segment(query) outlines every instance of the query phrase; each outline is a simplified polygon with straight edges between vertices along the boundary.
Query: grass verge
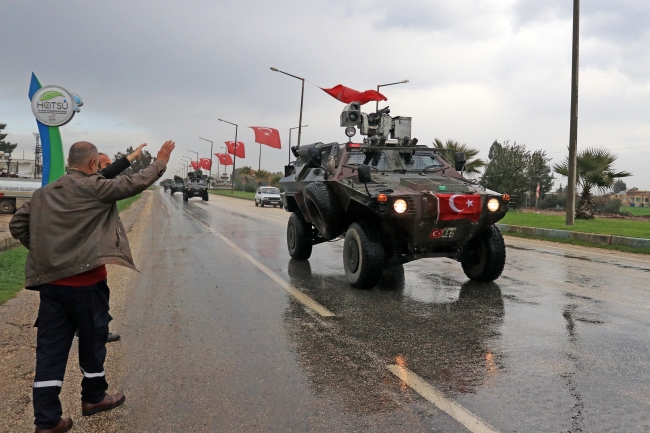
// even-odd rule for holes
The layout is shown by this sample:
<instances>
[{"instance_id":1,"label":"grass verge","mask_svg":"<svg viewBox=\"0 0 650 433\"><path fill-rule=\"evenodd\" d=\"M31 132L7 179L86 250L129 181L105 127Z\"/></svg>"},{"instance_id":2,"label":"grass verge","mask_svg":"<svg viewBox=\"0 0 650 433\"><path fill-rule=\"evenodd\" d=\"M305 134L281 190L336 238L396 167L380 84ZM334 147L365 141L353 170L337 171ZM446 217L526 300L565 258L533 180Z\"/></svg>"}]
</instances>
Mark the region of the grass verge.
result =
<instances>
[{"instance_id":1,"label":"grass verge","mask_svg":"<svg viewBox=\"0 0 650 433\"><path fill-rule=\"evenodd\" d=\"M0 253L0 306L15 296L17 292L24 287L24 272L26 259L28 250L21 246L19 246ZM139 195L123 200L117 202L118 210L121 212L125 210L141 197L141 193Z\"/></svg>"},{"instance_id":2,"label":"grass verge","mask_svg":"<svg viewBox=\"0 0 650 433\"><path fill-rule=\"evenodd\" d=\"M127 209L136 201L141 198L141 194L122 200L118 201L117 203L117 207L119 212L125 211Z\"/></svg>"},{"instance_id":3,"label":"grass verge","mask_svg":"<svg viewBox=\"0 0 650 433\"><path fill-rule=\"evenodd\" d=\"M233 192L226 190L209 190L209 193L213 194L242 199L254 201L255 192L233 191Z\"/></svg>"},{"instance_id":4,"label":"grass verge","mask_svg":"<svg viewBox=\"0 0 650 433\"><path fill-rule=\"evenodd\" d=\"M24 277L25 263L28 250L20 246L1 252L0 253L0 305L4 304L5 302L14 297L16 293L24 287Z\"/></svg>"},{"instance_id":5,"label":"grass verge","mask_svg":"<svg viewBox=\"0 0 650 433\"><path fill-rule=\"evenodd\" d=\"M575 226L565 226L565 216L559 215L551 215L511 211L499 222L505 224L540 228L564 230L589 233L650 239L650 221L636 221L598 218L591 220L575 220Z\"/></svg>"},{"instance_id":6,"label":"grass verge","mask_svg":"<svg viewBox=\"0 0 650 433\"><path fill-rule=\"evenodd\" d=\"M557 243L568 244L603 249L634 253L641 254L650 255L650 249L629 247L616 245L596 244L574 239L550 238L518 233L503 233L504 236L509 236L533 240L538 240Z\"/></svg>"},{"instance_id":7,"label":"grass verge","mask_svg":"<svg viewBox=\"0 0 650 433\"><path fill-rule=\"evenodd\" d=\"M650 207L639 208L635 207L621 207L621 212L630 212L632 215L637 216L643 216L650 215Z\"/></svg>"}]
</instances>

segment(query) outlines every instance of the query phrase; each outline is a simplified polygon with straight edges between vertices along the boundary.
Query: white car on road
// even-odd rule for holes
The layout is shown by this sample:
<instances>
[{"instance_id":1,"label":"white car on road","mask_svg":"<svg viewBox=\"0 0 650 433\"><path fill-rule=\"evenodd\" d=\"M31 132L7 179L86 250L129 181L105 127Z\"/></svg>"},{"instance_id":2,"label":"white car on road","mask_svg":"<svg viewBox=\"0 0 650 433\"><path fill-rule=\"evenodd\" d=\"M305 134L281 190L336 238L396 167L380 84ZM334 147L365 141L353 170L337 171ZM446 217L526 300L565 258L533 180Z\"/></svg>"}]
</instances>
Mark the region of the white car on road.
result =
<instances>
[{"instance_id":1,"label":"white car on road","mask_svg":"<svg viewBox=\"0 0 650 433\"><path fill-rule=\"evenodd\" d=\"M255 197L255 206L260 206L271 205L275 208L277 206L284 207L281 200L279 188L273 187L260 187L257 191Z\"/></svg>"}]
</instances>

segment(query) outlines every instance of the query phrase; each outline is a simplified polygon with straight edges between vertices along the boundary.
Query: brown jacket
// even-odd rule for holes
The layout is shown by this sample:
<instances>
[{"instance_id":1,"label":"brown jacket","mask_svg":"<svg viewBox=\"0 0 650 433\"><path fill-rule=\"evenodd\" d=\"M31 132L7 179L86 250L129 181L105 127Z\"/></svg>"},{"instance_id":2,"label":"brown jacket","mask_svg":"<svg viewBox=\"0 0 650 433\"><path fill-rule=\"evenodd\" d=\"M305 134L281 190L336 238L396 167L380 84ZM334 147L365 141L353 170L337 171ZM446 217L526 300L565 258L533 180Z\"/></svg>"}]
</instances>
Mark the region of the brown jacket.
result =
<instances>
[{"instance_id":1,"label":"brown jacket","mask_svg":"<svg viewBox=\"0 0 650 433\"><path fill-rule=\"evenodd\" d=\"M109 180L98 174L89 175L74 169L56 181L35 191L31 200L18 210L11 220L9 228L12 236L20 241L29 251L25 265L26 287L36 286L84 272L104 264L116 264L137 270L134 264L125 231L119 217L116 201L133 196L145 190L163 174L166 168L165 161L158 160L138 173Z\"/></svg>"}]
</instances>

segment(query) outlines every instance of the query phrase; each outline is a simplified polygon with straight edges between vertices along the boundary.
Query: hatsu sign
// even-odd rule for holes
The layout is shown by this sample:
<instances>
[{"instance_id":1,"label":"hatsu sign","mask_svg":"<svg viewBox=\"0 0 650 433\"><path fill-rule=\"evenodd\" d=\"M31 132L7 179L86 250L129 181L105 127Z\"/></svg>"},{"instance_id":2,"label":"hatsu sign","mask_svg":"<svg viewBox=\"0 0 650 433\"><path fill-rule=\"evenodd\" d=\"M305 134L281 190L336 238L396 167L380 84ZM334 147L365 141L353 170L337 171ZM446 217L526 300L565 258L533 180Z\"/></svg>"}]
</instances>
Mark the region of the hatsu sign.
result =
<instances>
[{"instance_id":1,"label":"hatsu sign","mask_svg":"<svg viewBox=\"0 0 650 433\"><path fill-rule=\"evenodd\" d=\"M60 86L51 85L40 88L33 96L31 100L31 106L33 114L38 121L48 126L61 126L68 123L83 104L80 97L69 92Z\"/></svg>"}]
</instances>

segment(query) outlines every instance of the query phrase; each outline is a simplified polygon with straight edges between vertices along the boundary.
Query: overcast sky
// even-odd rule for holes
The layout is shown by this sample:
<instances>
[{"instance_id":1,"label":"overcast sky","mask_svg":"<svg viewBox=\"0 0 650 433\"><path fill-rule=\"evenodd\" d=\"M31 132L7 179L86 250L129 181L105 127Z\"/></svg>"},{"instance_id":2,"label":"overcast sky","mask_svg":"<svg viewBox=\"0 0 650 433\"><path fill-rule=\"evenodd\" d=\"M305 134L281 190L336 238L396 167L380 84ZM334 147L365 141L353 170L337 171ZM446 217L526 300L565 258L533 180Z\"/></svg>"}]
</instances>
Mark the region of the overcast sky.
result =
<instances>
[{"instance_id":1,"label":"overcast sky","mask_svg":"<svg viewBox=\"0 0 650 433\"><path fill-rule=\"evenodd\" d=\"M429 145L435 138L457 140L479 149L484 159L493 140L523 143L531 150L544 149L556 162L566 157L569 133L572 0L561 0L285 1L111 1L3 1L0 19L0 123L8 123L9 140L19 144L17 155L33 156L35 124L27 95L32 70L44 85L55 84L81 96L86 104L69 124L61 128L66 152L72 143L84 138L110 155L145 141L154 155L166 138L178 142L169 170L178 168L180 156L209 156L210 144L197 138L201 136L214 141L216 153L224 141L234 139L234 127L216 120L222 118L241 125L238 138L246 143L247 156L242 163L257 168L259 148L248 125L280 128L283 149L262 149L262 168L279 172L287 161L289 128L299 125L300 81L269 70L270 65L306 78L303 143L347 140L338 122L342 104L315 87L331 87L339 83L359 90L373 89L378 84L409 79L410 83L384 88L393 115L413 116L413 136ZM634 173L626 184L650 190L650 3L646 0L582 0L578 147L605 146L619 156L616 168ZM374 110L372 102L363 111Z\"/></svg>"}]
</instances>

